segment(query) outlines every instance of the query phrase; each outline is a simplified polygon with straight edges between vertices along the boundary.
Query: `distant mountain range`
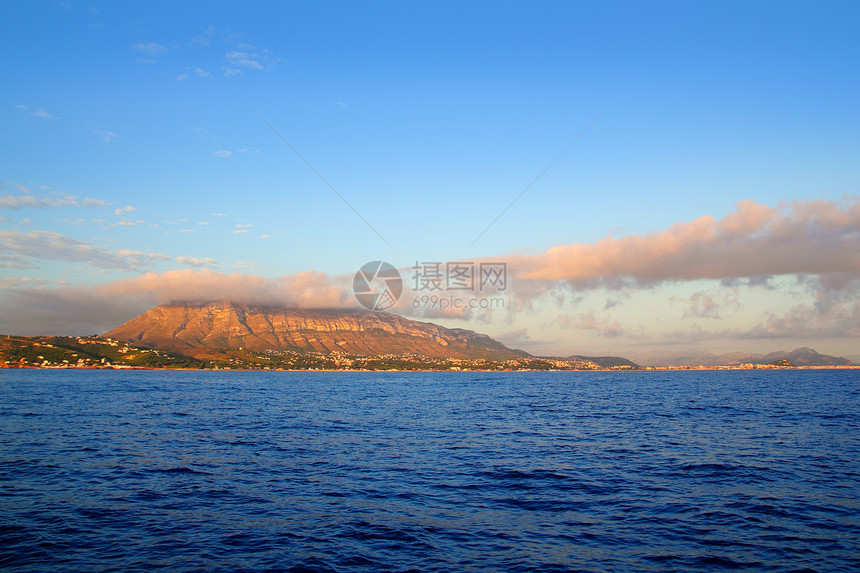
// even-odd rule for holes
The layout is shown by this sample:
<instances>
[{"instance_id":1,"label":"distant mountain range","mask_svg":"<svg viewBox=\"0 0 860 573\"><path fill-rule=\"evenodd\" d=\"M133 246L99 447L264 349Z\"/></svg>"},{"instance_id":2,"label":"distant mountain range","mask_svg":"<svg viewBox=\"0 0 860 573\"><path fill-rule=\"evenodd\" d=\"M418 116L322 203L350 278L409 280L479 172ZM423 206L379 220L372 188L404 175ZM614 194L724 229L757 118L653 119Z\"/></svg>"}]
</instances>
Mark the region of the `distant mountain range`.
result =
<instances>
[{"instance_id":1,"label":"distant mountain range","mask_svg":"<svg viewBox=\"0 0 860 573\"><path fill-rule=\"evenodd\" d=\"M802 347L789 352L781 351L764 354L757 354L741 352L735 352L718 355L706 352L697 352L681 355L656 357L649 361L650 365L657 366L727 366L745 364L769 364L781 360L788 360L795 366L833 366L850 365L853 361L843 357L837 357L821 354L810 348Z\"/></svg>"},{"instance_id":2,"label":"distant mountain range","mask_svg":"<svg viewBox=\"0 0 860 573\"><path fill-rule=\"evenodd\" d=\"M268 307L222 302L176 302L156 307L108 332L103 336L127 342L174 352L202 360L220 357L224 351L246 350L260 352L275 351L331 353L336 352L365 356L398 355L408 354L443 358L506 360L529 356L526 352L511 349L489 337L469 330L445 328L434 324L415 321L391 314L378 312L341 310L309 310L279 307Z\"/></svg>"}]
</instances>

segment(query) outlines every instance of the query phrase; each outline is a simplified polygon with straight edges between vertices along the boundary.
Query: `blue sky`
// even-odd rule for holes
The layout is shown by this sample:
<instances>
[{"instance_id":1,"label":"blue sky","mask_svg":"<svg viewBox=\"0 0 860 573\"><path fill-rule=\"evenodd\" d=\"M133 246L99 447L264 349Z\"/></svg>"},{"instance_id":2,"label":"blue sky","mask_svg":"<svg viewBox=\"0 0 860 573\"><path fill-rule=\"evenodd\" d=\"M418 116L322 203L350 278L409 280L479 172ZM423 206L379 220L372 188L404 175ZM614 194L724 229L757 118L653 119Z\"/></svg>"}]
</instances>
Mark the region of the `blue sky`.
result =
<instances>
[{"instance_id":1,"label":"blue sky","mask_svg":"<svg viewBox=\"0 0 860 573\"><path fill-rule=\"evenodd\" d=\"M484 331L533 352L612 352L633 354L694 349L768 351L806 345L835 354L858 355L857 232L860 128L857 24L860 12L857 3L731 2L345 3L3 2L3 89L0 93L0 305L6 309L0 332L105 330L168 295L177 297L181 283L213 285L236 274L273 281L313 271L326 285L343 286L366 260L384 259L407 271L416 261L509 260L513 279L504 313L423 313L437 322ZM826 267L785 264L759 276L747 265L694 276L648 276L598 265L586 285L580 272L546 273L546 252L563 245L597 245L594 256L607 261L606 238L658 240L655 235L706 216L723 221L745 200L777 210L754 228L695 252L704 261L731 243L752 260L773 261L778 241L757 241L762 234L777 238L787 224L797 245L819 244ZM350 293L316 300L321 282L308 293L280 293L290 300L354 306ZM582 136L470 247L472 240L578 136ZM280 139L279 134L374 228L375 233Z\"/></svg>"}]
</instances>

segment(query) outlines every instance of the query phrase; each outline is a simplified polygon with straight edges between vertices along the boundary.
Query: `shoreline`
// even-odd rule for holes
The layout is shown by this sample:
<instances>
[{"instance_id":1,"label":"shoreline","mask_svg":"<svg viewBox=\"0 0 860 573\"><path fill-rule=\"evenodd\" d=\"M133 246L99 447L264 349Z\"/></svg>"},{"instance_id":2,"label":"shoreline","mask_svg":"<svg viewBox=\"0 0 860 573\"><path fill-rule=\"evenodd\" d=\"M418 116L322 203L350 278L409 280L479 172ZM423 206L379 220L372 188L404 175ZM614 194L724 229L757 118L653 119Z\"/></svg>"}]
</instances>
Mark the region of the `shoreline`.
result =
<instances>
[{"instance_id":1,"label":"shoreline","mask_svg":"<svg viewBox=\"0 0 860 573\"><path fill-rule=\"evenodd\" d=\"M0 370L116 370L172 371L231 372L352 372L361 373L384 372L427 373L467 373L471 372L492 373L533 372L655 372L678 371L731 371L778 370L851 370L860 369L860 364L842 365L786 366L753 365L705 366L650 366L635 368L550 369L462 369L296 369L268 368L161 368L134 366L24 366L0 364Z\"/></svg>"}]
</instances>

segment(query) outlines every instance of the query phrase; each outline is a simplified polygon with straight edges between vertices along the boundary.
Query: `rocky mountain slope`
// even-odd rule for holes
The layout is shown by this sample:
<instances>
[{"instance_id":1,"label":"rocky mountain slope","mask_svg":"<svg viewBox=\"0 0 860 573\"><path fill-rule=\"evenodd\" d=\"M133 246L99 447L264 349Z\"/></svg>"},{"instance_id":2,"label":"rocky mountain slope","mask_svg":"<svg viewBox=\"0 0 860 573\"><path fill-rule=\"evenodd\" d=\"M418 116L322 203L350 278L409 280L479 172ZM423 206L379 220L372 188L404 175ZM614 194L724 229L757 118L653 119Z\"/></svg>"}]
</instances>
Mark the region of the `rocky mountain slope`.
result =
<instances>
[{"instance_id":1,"label":"rocky mountain slope","mask_svg":"<svg viewBox=\"0 0 860 573\"><path fill-rule=\"evenodd\" d=\"M487 336L463 329L449 329L433 324L410 320L388 313L341 310L310 310L279 307L265 307L223 302L176 302L156 307L108 332L103 336L131 343L176 352L199 359L217 357L225 350L278 351L313 351L327 353L338 351L356 355L375 356L406 353L430 357L504 359L528 356L525 352L510 349Z\"/></svg>"}]
</instances>

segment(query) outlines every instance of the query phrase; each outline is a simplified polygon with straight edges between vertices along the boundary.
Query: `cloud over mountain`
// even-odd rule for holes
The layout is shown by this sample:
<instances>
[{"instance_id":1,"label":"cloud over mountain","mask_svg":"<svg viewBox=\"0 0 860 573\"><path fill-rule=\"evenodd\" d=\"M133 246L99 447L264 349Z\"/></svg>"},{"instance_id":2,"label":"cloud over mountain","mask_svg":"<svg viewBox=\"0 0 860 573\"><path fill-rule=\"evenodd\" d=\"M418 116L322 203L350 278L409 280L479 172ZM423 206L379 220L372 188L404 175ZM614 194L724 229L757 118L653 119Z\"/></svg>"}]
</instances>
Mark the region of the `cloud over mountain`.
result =
<instances>
[{"instance_id":1,"label":"cloud over mountain","mask_svg":"<svg viewBox=\"0 0 860 573\"><path fill-rule=\"evenodd\" d=\"M324 273L311 271L275 278L243 273L223 273L204 268L199 270L186 269L146 274L101 285L86 287L65 286L34 288L29 284L5 288L5 295L0 300L0 332L23 334L53 333L57 334L103 332L157 305L177 300L192 301L206 301L217 300L248 304L273 305L302 308L355 308L356 304L351 292L339 279L333 279Z\"/></svg>"}]
</instances>

